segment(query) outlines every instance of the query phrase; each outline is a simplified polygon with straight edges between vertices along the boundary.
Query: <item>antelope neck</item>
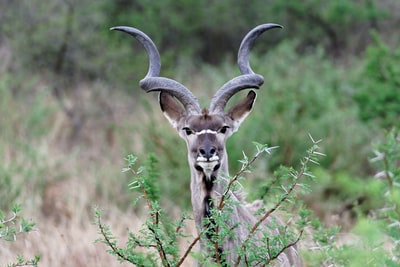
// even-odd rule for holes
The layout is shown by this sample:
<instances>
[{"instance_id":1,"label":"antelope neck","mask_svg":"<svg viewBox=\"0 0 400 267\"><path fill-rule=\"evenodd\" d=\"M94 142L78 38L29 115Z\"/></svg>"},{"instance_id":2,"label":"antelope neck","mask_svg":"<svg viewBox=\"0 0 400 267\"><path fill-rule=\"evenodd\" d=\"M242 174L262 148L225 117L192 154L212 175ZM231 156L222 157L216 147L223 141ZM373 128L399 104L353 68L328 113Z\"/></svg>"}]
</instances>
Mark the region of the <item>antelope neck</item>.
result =
<instances>
[{"instance_id":1,"label":"antelope neck","mask_svg":"<svg viewBox=\"0 0 400 267\"><path fill-rule=\"evenodd\" d=\"M228 174L227 157L226 153L220 158L220 162L215 166L219 166L212 171L203 169L203 170L196 169L192 167L191 171L192 173L192 180L191 184L192 190L192 203L194 211L194 214L197 226L200 229L202 226L202 220L207 217L210 218L214 199L223 193L224 186L219 182L215 182L219 177L221 173Z\"/></svg>"}]
</instances>

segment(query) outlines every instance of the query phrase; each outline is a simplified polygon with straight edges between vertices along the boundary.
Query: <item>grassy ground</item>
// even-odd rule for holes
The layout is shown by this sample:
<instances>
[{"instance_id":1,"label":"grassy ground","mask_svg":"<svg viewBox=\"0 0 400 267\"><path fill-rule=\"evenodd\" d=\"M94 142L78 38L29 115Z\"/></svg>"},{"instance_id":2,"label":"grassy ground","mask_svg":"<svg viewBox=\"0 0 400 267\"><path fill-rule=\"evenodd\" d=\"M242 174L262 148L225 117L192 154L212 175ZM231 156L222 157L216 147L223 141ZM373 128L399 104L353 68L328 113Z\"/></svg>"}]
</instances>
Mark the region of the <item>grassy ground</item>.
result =
<instances>
[{"instance_id":1,"label":"grassy ground","mask_svg":"<svg viewBox=\"0 0 400 267\"><path fill-rule=\"evenodd\" d=\"M27 258L37 254L42 254L40 266L121 266L116 259L106 253L105 245L93 243L99 237L96 226L92 225L94 218L94 206L103 210L104 220L112 227L113 231L122 241L126 239L127 229L138 229L142 222L142 210L133 207L132 202L135 196L127 187L130 178L121 173L125 157L128 153L143 153L143 144L137 133L138 124L149 120L141 107L134 106L135 99L118 92L104 96L104 89L95 84L80 85L73 94L69 95L67 101L75 104L79 101L83 105L78 107L84 120L82 128L77 135L73 133L70 119L52 96L49 89L51 85L41 80L21 89L35 92L29 98L20 93L16 96L9 95L8 87L4 84L2 94L2 112L1 127L2 136L1 151L3 158L1 167L2 175L2 210L8 210L14 202L22 204L24 217L31 219L37 223L34 232L18 236L16 242L1 242L0 266L14 261L17 255L22 254ZM104 102L112 106L113 111L112 115L104 113Z\"/></svg>"},{"instance_id":2,"label":"grassy ground","mask_svg":"<svg viewBox=\"0 0 400 267\"><path fill-rule=\"evenodd\" d=\"M21 203L25 217L30 218L37 223L36 230L29 234L18 236L17 241L11 243L0 241L0 266L13 261L18 253L29 257L38 253L42 255L40 266L122 266L117 260L106 253L104 244L93 244L98 237L96 226L92 225L95 205L103 210L105 223L109 225L122 242L126 239L127 228L134 230L139 228L143 220L143 210L131 204L136 195L127 188L130 178L121 172L124 165L124 157L131 152L144 161L150 151L158 157L161 175L159 185L163 198L160 203L172 213L178 216L182 210L190 210L189 173L186 158L186 148L166 121L159 110L155 95L145 95L133 81L129 94L99 81L70 85L62 99L62 104L54 97L53 88L61 84L42 73L33 75L26 79L16 76L5 70L0 77L0 120L1 188L1 210L7 210L15 203ZM315 193L307 202L326 223L344 227L344 241L350 236L346 234L355 223L352 210L346 215L337 213L359 196L355 192L336 186L341 179L350 180L369 175L372 171L367 163L372 141L379 137L375 128L361 122L357 117L357 108L351 98L351 88L347 73L325 61L323 55L305 56L299 61L288 44L284 44L271 56L254 60L256 68L268 78L259 95L254 112L228 144L231 160L232 169L236 169L243 150L248 153L252 151L251 140L281 146L269 162L262 162L247 185L250 198L257 198L260 192L254 189L259 181L272 172L280 164L296 164L297 160L304 155L309 133L324 140L322 147L327 156L318 172L323 179L314 185ZM203 104L223 82L231 78L236 71L228 64L218 69L208 66L195 72L191 68L179 67L176 78L194 90ZM195 230L191 223L186 232L194 234ZM277 62L268 65L263 62Z\"/></svg>"}]
</instances>

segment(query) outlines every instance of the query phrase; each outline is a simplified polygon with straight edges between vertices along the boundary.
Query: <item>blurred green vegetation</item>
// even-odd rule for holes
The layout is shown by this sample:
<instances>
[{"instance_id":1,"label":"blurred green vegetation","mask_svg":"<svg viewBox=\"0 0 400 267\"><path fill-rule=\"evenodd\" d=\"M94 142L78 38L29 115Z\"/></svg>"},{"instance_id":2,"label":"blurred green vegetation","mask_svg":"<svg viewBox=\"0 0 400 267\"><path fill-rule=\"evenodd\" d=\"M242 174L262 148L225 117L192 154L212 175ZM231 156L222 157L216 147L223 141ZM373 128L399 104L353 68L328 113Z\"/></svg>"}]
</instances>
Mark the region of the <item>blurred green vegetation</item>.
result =
<instances>
[{"instance_id":1,"label":"blurred green vegetation","mask_svg":"<svg viewBox=\"0 0 400 267\"><path fill-rule=\"evenodd\" d=\"M360 108L360 117L366 121L373 120L382 126L389 129L394 126L399 127L400 107L400 96L399 92L400 86L400 67L398 63L400 60L400 48L392 49L380 38L377 32L373 32L374 42L366 51L367 55L361 75L365 78L357 81L359 86L355 98Z\"/></svg>"},{"instance_id":2,"label":"blurred green vegetation","mask_svg":"<svg viewBox=\"0 0 400 267\"><path fill-rule=\"evenodd\" d=\"M128 179L119 173L125 156L130 152L145 160L153 152L159 161L159 186L164 205L190 208L189 171L186 159L186 146L161 115L155 95L145 95L137 83L147 72L147 56L143 48L132 38L108 30L111 26L124 25L136 27L147 33L157 43L162 59L162 75L176 79L191 89L205 107L215 91L225 82L238 74L235 58L241 39L247 31L258 24L272 22L282 24L285 29L270 31L257 40L250 61L254 70L265 77L265 84L259 91L254 110L238 132L228 142L231 170L238 170L243 151L247 154L254 152L251 142L255 141L279 147L268 160L260 164L246 183L251 188L282 165L296 165L308 146L308 134L323 140L321 146L326 156L316 171L317 181L312 199L307 200L310 205L317 204L322 217L351 207L352 223L370 215L370 211L382 206L382 184L368 182L375 171L369 162L372 152L371 143L383 140L384 131L399 126L400 104L399 34L398 30L400 3L392 0L278 1L196 1L190 0L170 1L129 1L45 0L40 1L3 1L0 13L0 86L0 209L9 209L16 200L33 198L37 209L49 182L81 177L81 186L89 191L88 201L112 203L122 209L128 209L132 198L125 186ZM248 196L255 199L261 192L251 189ZM357 229L366 232L361 220Z\"/></svg>"}]
</instances>

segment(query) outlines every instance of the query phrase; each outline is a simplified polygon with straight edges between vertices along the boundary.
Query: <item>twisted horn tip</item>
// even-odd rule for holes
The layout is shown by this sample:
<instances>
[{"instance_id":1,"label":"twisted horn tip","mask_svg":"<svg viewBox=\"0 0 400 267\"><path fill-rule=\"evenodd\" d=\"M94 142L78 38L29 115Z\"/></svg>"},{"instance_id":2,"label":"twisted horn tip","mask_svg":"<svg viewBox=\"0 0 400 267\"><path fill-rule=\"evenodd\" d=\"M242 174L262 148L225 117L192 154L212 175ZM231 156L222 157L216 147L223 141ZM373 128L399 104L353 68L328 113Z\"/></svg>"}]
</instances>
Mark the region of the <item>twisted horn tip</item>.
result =
<instances>
[{"instance_id":1,"label":"twisted horn tip","mask_svg":"<svg viewBox=\"0 0 400 267\"><path fill-rule=\"evenodd\" d=\"M114 26L116 27L111 27L110 30L112 31L114 30L121 31L129 33L135 31L137 31L137 29L132 27L124 26Z\"/></svg>"},{"instance_id":2,"label":"twisted horn tip","mask_svg":"<svg viewBox=\"0 0 400 267\"><path fill-rule=\"evenodd\" d=\"M267 24L262 24L256 27L257 29L258 27L270 29L271 28L285 28L282 25L273 23L265 23Z\"/></svg>"}]
</instances>

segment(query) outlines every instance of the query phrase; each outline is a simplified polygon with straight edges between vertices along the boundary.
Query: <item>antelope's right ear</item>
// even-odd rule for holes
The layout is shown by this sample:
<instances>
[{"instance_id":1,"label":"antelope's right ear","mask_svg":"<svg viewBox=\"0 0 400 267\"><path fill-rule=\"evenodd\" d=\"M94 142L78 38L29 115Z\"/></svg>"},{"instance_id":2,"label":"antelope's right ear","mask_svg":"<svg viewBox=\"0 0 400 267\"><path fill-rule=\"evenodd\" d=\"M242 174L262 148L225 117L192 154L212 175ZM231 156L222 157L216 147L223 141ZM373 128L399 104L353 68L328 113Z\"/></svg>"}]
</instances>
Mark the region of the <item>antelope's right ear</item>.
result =
<instances>
[{"instance_id":1,"label":"antelope's right ear","mask_svg":"<svg viewBox=\"0 0 400 267\"><path fill-rule=\"evenodd\" d=\"M180 119L181 118L186 115L186 112L182 104L179 103L173 96L168 93L164 92L160 92L159 97L159 101L160 107L165 117L166 117L173 127L177 129L177 126Z\"/></svg>"},{"instance_id":2,"label":"antelope's right ear","mask_svg":"<svg viewBox=\"0 0 400 267\"><path fill-rule=\"evenodd\" d=\"M234 105L227 113L229 117L233 120L233 132L237 131L239 127L241 124L250 113L253 107L256 97L256 93L252 90L251 89L246 97L239 102Z\"/></svg>"}]
</instances>

